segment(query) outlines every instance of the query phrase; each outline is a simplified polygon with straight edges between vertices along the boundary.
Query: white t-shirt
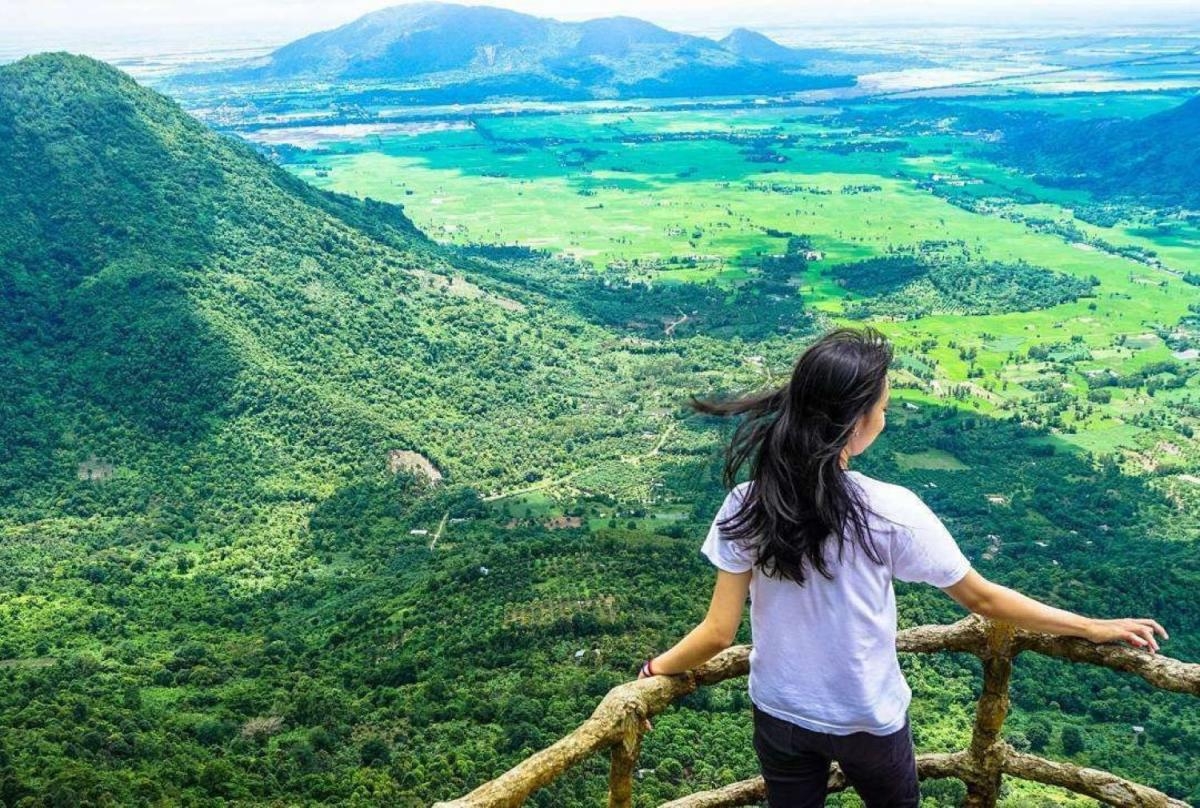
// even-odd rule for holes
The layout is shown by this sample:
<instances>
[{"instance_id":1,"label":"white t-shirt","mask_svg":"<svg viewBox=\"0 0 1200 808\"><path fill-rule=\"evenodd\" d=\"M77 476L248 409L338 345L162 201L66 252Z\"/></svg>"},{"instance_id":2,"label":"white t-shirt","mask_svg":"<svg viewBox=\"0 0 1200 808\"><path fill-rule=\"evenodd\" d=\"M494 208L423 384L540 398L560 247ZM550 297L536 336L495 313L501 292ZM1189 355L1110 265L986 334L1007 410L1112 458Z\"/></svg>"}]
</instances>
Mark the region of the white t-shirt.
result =
<instances>
[{"instance_id":1,"label":"white t-shirt","mask_svg":"<svg viewBox=\"0 0 1200 808\"><path fill-rule=\"evenodd\" d=\"M848 471L848 481L861 487L869 523L882 565L875 564L852 538L847 542L840 562L835 539L824 544L830 581L806 564L804 585L763 574L754 564L753 549L720 537L719 521L737 512L749 483L738 485L727 495L701 550L720 569L736 573L754 569L750 582L752 647L749 686L751 700L766 713L814 731L838 735L863 731L882 736L902 729L912 694L899 666L896 649L897 619L893 578L945 588L963 579L971 565L939 519L911 490Z\"/></svg>"}]
</instances>

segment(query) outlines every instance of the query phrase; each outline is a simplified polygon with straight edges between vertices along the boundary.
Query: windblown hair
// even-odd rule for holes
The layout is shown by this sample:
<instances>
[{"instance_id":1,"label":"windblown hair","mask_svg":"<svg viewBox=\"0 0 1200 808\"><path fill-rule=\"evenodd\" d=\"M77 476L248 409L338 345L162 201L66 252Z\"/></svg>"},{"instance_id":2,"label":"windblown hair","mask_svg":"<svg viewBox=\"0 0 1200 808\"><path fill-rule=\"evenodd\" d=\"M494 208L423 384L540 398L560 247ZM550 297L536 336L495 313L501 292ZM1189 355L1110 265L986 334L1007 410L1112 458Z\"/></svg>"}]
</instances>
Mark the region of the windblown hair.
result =
<instances>
[{"instance_id":1,"label":"windblown hair","mask_svg":"<svg viewBox=\"0 0 1200 808\"><path fill-rule=\"evenodd\" d=\"M832 330L810 346L797 360L789 382L782 387L728 401L691 400L691 407L702 413L723 416L745 416L735 430L727 451L723 477L726 487L733 488L743 467L748 464L750 484L739 510L719 523L723 539L745 542L756 550L758 566L768 575L804 584L811 567L827 579L832 579L825 556L825 543L835 540L840 561L847 542L856 541L874 563L883 563L870 533L867 507L841 467L840 458L860 417L869 412L883 394L893 350L881 332L868 328Z\"/></svg>"}]
</instances>

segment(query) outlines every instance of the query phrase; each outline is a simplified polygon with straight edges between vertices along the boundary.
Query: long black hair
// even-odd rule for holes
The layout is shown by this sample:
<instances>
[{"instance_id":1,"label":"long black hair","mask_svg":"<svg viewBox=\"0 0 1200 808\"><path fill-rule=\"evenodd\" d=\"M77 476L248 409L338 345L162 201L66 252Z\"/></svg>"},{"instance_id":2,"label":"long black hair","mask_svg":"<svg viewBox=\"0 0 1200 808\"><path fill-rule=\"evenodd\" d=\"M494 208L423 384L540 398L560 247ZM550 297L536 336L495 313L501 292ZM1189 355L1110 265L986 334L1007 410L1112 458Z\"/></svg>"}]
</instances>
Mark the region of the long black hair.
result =
<instances>
[{"instance_id":1,"label":"long black hair","mask_svg":"<svg viewBox=\"0 0 1200 808\"><path fill-rule=\"evenodd\" d=\"M883 563L871 537L867 517L869 511L841 467L841 457L859 419L872 409L884 392L893 349L879 330L868 327L860 329L843 328L830 331L808 347L796 362L789 383L779 388L727 401L691 400L691 407L702 413L724 416L744 415L728 446L724 472L725 487L733 488L742 467L749 463L749 487L739 510L720 523L723 539L746 542L757 550L757 563L765 574L805 584L807 564L827 579L832 579L824 555L824 545L831 536L836 540L840 559L848 541L856 541L875 564Z\"/></svg>"}]
</instances>

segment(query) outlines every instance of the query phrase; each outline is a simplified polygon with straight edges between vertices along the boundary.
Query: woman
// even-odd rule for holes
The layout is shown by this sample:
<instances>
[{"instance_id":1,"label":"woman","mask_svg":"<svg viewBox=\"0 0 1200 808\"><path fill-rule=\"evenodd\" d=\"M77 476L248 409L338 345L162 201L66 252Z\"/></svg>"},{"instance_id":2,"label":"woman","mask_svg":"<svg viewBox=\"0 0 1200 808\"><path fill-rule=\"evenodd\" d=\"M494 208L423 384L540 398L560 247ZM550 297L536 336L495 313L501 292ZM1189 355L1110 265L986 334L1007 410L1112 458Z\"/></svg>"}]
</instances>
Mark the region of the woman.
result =
<instances>
[{"instance_id":1,"label":"woman","mask_svg":"<svg viewBox=\"0 0 1200 808\"><path fill-rule=\"evenodd\" d=\"M886 374L893 353L878 330L835 329L816 342L797 361L789 383L780 389L728 402L692 402L697 411L723 416L745 415L729 446L724 482L732 487L701 549L718 570L708 615L685 639L644 665L640 676L680 673L695 667L732 644L749 594L753 643L749 689L754 708L754 742L772 808L824 805L830 762L836 760L867 806L917 806L919 798L914 749L906 712L912 695L899 667L895 645L897 626L893 579L936 585L969 611L1034 631L1088 638L1094 642L1122 641L1154 653L1166 631L1152 619L1096 620L1051 607L982 578L972 567L940 521L912 491L848 470L849 459L865 451L884 428L890 393ZM748 465L749 481L733 486L740 469Z\"/></svg>"}]
</instances>

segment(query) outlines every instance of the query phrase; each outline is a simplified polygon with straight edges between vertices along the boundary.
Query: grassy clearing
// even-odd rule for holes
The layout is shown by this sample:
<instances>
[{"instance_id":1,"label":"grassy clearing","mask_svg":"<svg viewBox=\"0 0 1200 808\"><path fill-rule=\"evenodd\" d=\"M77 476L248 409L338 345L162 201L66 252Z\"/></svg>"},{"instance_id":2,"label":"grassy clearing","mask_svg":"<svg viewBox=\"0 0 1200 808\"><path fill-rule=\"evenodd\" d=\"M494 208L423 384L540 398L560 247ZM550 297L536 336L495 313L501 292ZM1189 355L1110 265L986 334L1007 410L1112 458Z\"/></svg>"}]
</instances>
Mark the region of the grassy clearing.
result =
<instances>
[{"instance_id":1,"label":"grassy clearing","mask_svg":"<svg viewBox=\"0 0 1200 808\"><path fill-rule=\"evenodd\" d=\"M36 657L32 658L21 658L0 660L0 668L12 668L35 669L51 667L58 663L58 659L54 657Z\"/></svg>"},{"instance_id":2,"label":"grassy clearing","mask_svg":"<svg viewBox=\"0 0 1200 808\"><path fill-rule=\"evenodd\" d=\"M897 452L892 454L900 468L908 470L916 469L950 471L966 470L970 468L951 453L935 449L931 449L921 452L908 454Z\"/></svg>"}]
</instances>

